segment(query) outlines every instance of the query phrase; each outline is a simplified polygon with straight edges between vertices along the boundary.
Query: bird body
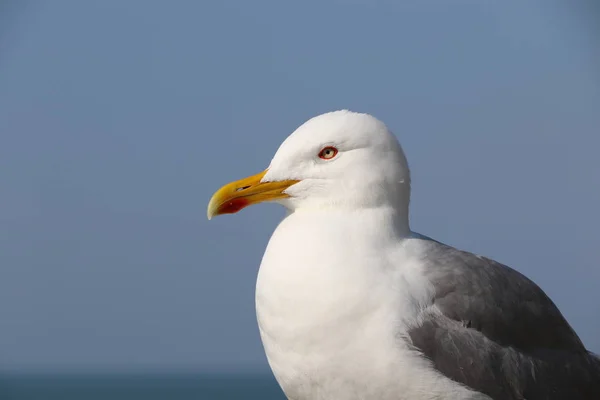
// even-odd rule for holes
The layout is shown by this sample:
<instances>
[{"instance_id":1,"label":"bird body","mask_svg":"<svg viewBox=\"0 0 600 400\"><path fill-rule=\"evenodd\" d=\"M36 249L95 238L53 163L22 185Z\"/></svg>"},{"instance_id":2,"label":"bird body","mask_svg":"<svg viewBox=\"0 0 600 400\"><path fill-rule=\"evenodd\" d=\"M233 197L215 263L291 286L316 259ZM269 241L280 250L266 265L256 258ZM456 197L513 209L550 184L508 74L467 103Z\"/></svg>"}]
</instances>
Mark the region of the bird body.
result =
<instances>
[{"instance_id":1,"label":"bird body","mask_svg":"<svg viewBox=\"0 0 600 400\"><path fill-rule=\"evenodd\" d=\"M410 173L401 145L383 123L370 115L341 111L316 116L302 125L283 142L266 171L226 185L215 193L208 206L208 216L237 212L252 203L270 201L282 204L289 211L271 237L260 266L256 287L256 313L261 336L270 367L287 397L293 400L429 400L440 399L547 400L600 400L600 360L588 351L555 305L535 283L509 267L492 260L456 249L411 231L409 223Z\"/></svg>"},{"instance_id":2,"label":"bird body","mask_svg":"<svg viewBox=\"0 0 600 400\"><path fill-rule=\"evenodd\" d=\"M433 294L418 262L419 245L397 226L381 222L394 220L394 209L367 209L350 216L334 212L323 215L312 213L294 213L286 217L276 229L266 250L259 272L256 289L256 309L262 341L273 372L288 397L295 400L314 399L421 399L426 393L429 399L453 398L458 399L486 398L441 375L429 367L429 361L412 348L406 339L409 328L417 324L420 311L429 304ZM383 261L363 262L370 259Z\"/></svg>"}]
</instances>

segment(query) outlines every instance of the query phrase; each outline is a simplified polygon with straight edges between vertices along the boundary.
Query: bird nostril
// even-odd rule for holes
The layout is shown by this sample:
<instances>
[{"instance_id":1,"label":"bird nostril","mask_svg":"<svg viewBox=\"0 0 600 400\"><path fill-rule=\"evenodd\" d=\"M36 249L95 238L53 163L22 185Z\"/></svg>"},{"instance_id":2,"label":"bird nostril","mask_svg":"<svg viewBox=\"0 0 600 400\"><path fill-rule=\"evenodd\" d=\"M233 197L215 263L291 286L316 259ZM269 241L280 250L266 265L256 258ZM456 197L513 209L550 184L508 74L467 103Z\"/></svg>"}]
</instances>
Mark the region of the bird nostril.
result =
<instances>
[{"instance_id":1,"label":"bird nostril","mask_svg":"<svg viewBox=\"0 0 600 400\"><path fill-rule=\"evenodd\" d=\"M242 191L247 189L251 186L244 186L239 188L238 188L234 191L237 192Z\"/></svg>"}]
</instances>

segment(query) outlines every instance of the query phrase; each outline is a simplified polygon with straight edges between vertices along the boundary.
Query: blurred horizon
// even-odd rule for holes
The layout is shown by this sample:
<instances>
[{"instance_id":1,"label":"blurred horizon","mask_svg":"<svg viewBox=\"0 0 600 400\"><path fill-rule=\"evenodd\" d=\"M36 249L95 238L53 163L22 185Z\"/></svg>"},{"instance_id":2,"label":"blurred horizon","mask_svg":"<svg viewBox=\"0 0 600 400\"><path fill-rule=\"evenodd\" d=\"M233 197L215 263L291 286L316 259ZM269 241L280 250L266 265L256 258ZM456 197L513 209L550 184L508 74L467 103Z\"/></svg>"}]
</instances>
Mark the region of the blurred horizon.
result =
<instances>
[{"instance_id":1,"label":"blurred horizon","mask_svg":"<svg viewBox=\"0 0 600 400\"><path fill-rule=\"evenodd\" d=\"M549 295L590 350L600 354L600 303L597 228L600 224L600 157L600 9L594 1L455 1L451 2L331 0L284 3L272 0L208 2L115 1L91 2L61 0L0 3L0 224L0 373L183 373L270 373L259 337L254 308L254 282L265 245L284 211L277 205L261 205L207 222L204 211L211 194L226 182L263 170L285 137L314 115L343 108L376 115L400 138L412 171L411 229L458 248L493 258L527 275Z\"/></svg>"}]
</instances>

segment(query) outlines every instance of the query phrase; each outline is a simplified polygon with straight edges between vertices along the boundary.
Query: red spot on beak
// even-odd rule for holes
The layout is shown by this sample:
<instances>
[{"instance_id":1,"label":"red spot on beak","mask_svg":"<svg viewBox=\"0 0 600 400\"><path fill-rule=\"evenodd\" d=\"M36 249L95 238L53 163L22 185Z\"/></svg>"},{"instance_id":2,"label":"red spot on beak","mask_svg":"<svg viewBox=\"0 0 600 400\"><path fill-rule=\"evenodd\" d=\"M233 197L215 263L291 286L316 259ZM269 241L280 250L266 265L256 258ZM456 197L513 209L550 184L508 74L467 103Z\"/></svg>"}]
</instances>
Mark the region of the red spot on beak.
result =
<instances>
[{"instance_id":1,"label":"red spot on beak","mask_svg":"<svg viewBox=\"0 0 600 400\"><path fill-rule=\"evenodd\" d=\"M249 205L251 203L244 198L238 198L229 201L220 206L218 210L219 214L233 214L238 212Z\"/></svg>"}]
</instances>

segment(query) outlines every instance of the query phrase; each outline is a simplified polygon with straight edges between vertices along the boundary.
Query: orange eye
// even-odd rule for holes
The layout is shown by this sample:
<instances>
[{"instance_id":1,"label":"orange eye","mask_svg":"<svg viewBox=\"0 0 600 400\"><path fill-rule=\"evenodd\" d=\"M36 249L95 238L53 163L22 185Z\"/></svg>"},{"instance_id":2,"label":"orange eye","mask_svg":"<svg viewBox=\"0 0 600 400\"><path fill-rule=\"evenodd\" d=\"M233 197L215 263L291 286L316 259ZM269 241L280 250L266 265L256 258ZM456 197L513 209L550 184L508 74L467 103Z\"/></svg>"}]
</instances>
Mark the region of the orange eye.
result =
<instances>
[{"instance_id":1,"label":"orange eye","mask_svg":"<svg viewBox=\"0 0 600 400\"><path fill-rule=\"evenodd\" d=\"M321 159L329 160L336 156L338 152L337 148L329 146L324 148L318 154Z\"/></svg>"}]
</instances>

